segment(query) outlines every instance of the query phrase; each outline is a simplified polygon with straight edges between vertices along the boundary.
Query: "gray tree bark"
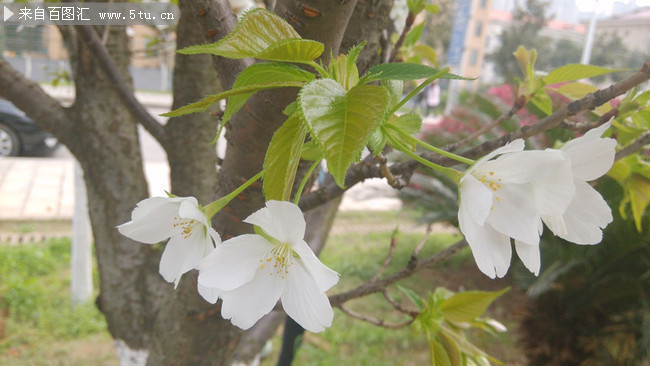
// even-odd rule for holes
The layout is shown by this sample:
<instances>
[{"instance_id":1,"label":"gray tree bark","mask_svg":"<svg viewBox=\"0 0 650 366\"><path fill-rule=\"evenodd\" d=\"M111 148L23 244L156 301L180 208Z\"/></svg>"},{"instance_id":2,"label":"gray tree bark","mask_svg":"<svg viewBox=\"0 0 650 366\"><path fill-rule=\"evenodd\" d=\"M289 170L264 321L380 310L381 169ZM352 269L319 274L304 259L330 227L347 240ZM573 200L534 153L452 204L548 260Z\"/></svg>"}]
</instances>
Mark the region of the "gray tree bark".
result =
<instances>
[{"instance_id":1,"label":"gray tree bark","mask_svg":"<svg viewBox=\"0 0 650 366\"><path fill-rule=\"evenodd\" d=\"M0 95L10 99L40 125L57 136L80 162L86 178L90 214L101 281L97 304L106 317L111 335L118 341L124 358L145 359L152 365L169 364L228 365L243 333L220 318L220 307L208 304L197 295L195 273L187 273L176 291L157 274L161 247L139 244L119 235L114 226L128 221L135 204L148 196L137 133L138 120L124 107L123 96L73 27L61 27L70 53L77 95L73 106L65 108L48 96L34 83L24 78L0 58ZM229 123L227 152L217 180L216 167L217 162L214 146L208 145L216 133L217 118L207 113L171 120L163 129L163 142L171 167L172 191L179 196L194 195L203 203L227 193L261 170L265 151L273 132L286 119L281 110L295 97L295 90L287 90L257 93ZM357 1L306 1L284 0L277 3L278 13L288 19L304 37L319 40L326 45L325 58L337 53ZM220 81L226 87L231 86L235 76L246 63L216 58L211 65L208 56L177 56L174 85L174 107L179 107L218 90ZM178 47L200 43L220 32L225 35L235 21L231 13L218 19L204 19L195 6L224 6L224 2L196 1L180 1L182 16L178 28ZM224 239L250 231L249 225L242 225L241 220L265 204L260 185L253 185L214 219L214 225ZM127 38L123 27L110 26L106 47L122 78L130 82ZM307 213L310 240L322 241L326 238L336 207L336 202L322 213ZM219 24L218 32L199 31L197 24L206 21Z\"/></svg>"}]
</instances>

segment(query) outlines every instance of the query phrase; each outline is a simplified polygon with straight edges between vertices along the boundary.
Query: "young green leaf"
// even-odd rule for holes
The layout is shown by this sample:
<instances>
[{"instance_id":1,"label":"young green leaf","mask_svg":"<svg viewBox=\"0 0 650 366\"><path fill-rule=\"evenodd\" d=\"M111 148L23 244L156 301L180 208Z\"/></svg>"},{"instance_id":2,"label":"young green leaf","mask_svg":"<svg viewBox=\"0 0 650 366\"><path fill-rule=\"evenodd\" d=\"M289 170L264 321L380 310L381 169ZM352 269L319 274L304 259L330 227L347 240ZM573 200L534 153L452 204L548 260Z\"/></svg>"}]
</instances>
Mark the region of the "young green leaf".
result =
<instances>
[{"instance_id":1,"label":"young green leaf","mask_svg":"<svg viewBox=\"0 0 650 366\"><path fill-rule=\"evenodd\" d=\"M431 359L431 366L452 366L450 358L442 344L439 343L437 339L433 338L429 338L429 343Z\"/></svg>"},{"instance_id":2,"label":"young green leaf","mask_svg":"<svg viewBox=\"0 0 650 366\"><path fill-rule=\"evenodd\" d=\"M221 93L206 96L198 102L192 103L172 111L160 115L162 116L167 117L176 117L204 111L211 105L223 99L237 95L248 94L263 90L287 87L300 87L305 83L301 82L276 82L274 83L258 84L250 85L225 91Z\"/></svg>"},{"instance_id":3,"label":"young green leaf","mask_svg":"<svg viewBox=\"0 0 650 366\"><path fill-rule=\"evenodd\" d=\"M319 147L314 140L308 140L303 146L301 155L301 159L310 161L314 161L323 159L323 154Z\"/></svg>"},{"instance_id":4,"label":"young green leaf","mask_svg":"<svg viewBox=\"0 0 650 366\"><path fill-rule=\"evenodd\" d=\"M359 155L372 133L383 118L388 104L389 95L385 88L379 86L365 85L358 85L347 91L339 83L332 79L320 79L311 82L303 87L300 92L299 101L303 117L309 128L312 138L317 142L324 152L329 171L334 177L339 186L344 187L345 172L350 165Z\"/></svg>"},{"instance_id":5,"label":"young green leaf","mask_svg":"<svg viewBox=\"0 0 650 366\"><path fill-rule=\"evenodd\" d=\"M381 85L385 87L389 93L390 99L390 108L396 105L401 101L403 93L404 87L404 82L401 80L382 80Z\"/></svg>"},{"instance_id":6,"label":"young green leaf","mask_svg":"<svg viewBox=\"0 0 650 366\"><path fill-rule=\"evenodd\" d=\"M206 53L235 59L252 57L265 60L289 62L299 62L304 63L312 61L321 55L324 49L324 45L315 41L302 39L298 33L283 19L271 12L261 8L257 8L246 13L241 19L233 31L227 36L215 43L191 46L178 51L183 54L201 54Z\"/></svg>"},{"instance_id":7,"label":"young green leaf","mask_svg":"<svg viewBox=\"0 0 650 366\"><path fill-rule=\"evenodd\" d=\"M347 55L342 54L331 60L328 70L330 77L338 82L347 90L348 90L357 85L359 81L359 73L356 64L357 59L366 42L364 41L351 49Z\"/></svg>"},{"instance_id":8,"label":"young green leaf","mask_svg":"<svg viewBox=\"0 0 650 366\"><path fill-rule=\"evenodd\" d=\"M628 69L613 69L591 65L575 64L569 64L560 67L552 71L543 79L546 85L554 84L562 82L578 80L621 71L625 71Z\"/></svg>"},{"instance_id":9,"label":"young green leaf","mask_svg":"<svg viewBox=\"0 0 650 366\"><path fill-rule=\"evenodd\" d=\"M423 22L418 25L413 27L407 34L404 39L403 43L404 47L413 47L419 40L422 34L424 27L425 23Z\"/></svg>"},{"instance_id":10,"label":"young green leaf","mask_svg":"<svg viewBox=\"0 0 650 366\"><path fill-rule=\"evenodd\" d=\"M440 72L441 70L420 64L408 63L386 63L374 66L370 68L364 79L366 83L377 80L407 80L426 79ZM474 78L468 78L448 73L447 73L440 77L443 79L474 80Z\"/></svg>"},{"instance_id":11,"label":"young green leaf","mask_svg":"<svg viewBox=\"0 0 650 366\"><path fill-rule=\"evenodd\" d=\"M477 317L479 317L494 300L509 290L509 287L497 292L469 291L458 293L441 303L440 310L446 320L453 322L467 322Z\"/></svg>"},{"instance_id":12,"label":"young green leaf","mask_svg":"<svg viewBox=\"0 0 650 366\"><path fill-rule=\"evenodd\" d=\"M256 85L269 83L294 81L297 82L308 82L316 78L313 74L295 66L283 63L271 62L266 62L252 65L243 70L237 78L233 85L233 89L252 85ZM231 116L239 110L254 93L254 92L236 95L229 98L222 119L222 124L227 123Z\"/></svg>"},{"instance_id":13,"label":"young green leaf","mask_svg":"<svg viewBox=\"0 0 650 366\"><path fill-rule=\"evenodd\" d=\"M264 189L266 200L289 200L290 198L296 174L307 132L307 129L296 113L287 119L278 130L274 133L266 153L264 163L263 189Z\"/></svg>"}]
</instances>

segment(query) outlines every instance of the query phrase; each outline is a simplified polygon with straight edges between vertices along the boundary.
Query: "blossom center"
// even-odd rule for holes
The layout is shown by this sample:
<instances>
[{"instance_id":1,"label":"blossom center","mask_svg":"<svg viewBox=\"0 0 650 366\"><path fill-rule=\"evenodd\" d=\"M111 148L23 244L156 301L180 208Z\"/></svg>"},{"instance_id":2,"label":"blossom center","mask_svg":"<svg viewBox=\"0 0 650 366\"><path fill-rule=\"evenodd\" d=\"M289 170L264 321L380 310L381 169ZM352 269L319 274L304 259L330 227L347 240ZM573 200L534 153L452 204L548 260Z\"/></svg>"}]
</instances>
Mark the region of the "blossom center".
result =
<instances>
[{"instance_id":1,"label":"blossom center","mask_svg":"<svg viewBox=\"0 0 650 366\"><path fill-rule=\"evenodd\" d=\"M269 273L270 276L279 275L283 280L289 272L290 268L293 264L293 251L289 244L281 243L273 246L273 247L260 261L260 269L266 269Z\"/></svg>"},{"instance_id":2,"label":"blossom center","mask_svg":"<svg viewBox=\"0 0 650 366\"><path fill-rule=\"evenodd\" d=\"M494 192L493 197L494 195L494 202L495 204L500 202L501 198L495 194L503 187L502 183L502 179L498 177L494 171L490 171L486 174L481 174L479 178L480 182L490 189L490 190ZM492 211L494 208L494 204L490 207Z\"/></svg>"},{"instance_id":3,"label":"blossom center","mask_svg":"<svg viewBox=\"0 0 650 366\"><path fill-rule=\"evenodd\" d=\"M188 219L184 218L174 217L173 220L173 227L181 229L181 234L184 239L188 239L192 234L192 230L193 230L201 225L199 221L192 219Z\"/></svg>"}]
</instances>

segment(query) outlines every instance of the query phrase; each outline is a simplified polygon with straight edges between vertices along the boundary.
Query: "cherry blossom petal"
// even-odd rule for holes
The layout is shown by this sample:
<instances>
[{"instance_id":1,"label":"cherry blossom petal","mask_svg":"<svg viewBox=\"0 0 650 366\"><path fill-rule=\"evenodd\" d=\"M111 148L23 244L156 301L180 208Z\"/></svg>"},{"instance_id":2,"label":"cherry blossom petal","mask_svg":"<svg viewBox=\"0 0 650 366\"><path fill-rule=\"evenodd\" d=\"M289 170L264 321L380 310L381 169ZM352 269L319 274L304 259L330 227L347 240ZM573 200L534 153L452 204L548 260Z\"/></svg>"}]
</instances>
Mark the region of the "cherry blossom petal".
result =
<instances>
[{"instance_id":1,"label":"cherry blossom petal","mask_svg":"<svg viewBox=\"0 0 650 366\"><path fill-rule=\"evenodd\" d=\"M259 271L259 274L252 280L242 286L230 291L219 294L223 301L221 313L224 319L230 319L233 325L237 326L245 330L251 327L262 317L271 311L274 307L279 299L281 294L285 287L286 281L279 276L272 276L263 271Z\"/></svg>"},{"instance_id":2,"label":"cherry blossom petal","mask_svg":"<svg viewBox=\"0 0 650 366\"><path fill-rule=\"evenodd\" d=\"M322 291L320 291L314 280L310 275L307 270L300 262L296 262L292 268L292 272L287 277L287 285L281 297L284 310L288 315L304 328L311 332L321 332L327 327L331 326L334 314L327 295Z\"/></svg>"},{"instance_id":3,"label":"cherry blossom petal","mask_svg":"<svg viewBox=\"0 0 650 366\"><path fill-rule=\"evenodd\" d=\"M259 235L249 234L245 234L225 241L219 245L206 257L201 262L199 266L199 275L198 279L199 283L206 287L219 289L223 291L230 291L247 283L255 278L257 272L260 267L260 262L267 252L271 250L273 246L265 239Z\"/></svg>"},{"instance_id":4,"label":"cherry blossom petal","mask_svg":"<svg viewBox=\"0 0 650 366\"><path fill-rule=\"evenodd\" d=\"M493 195L489 188L484 185L471 174L467 174L461 179L460 192L460 205L466 214L470 215L474 221L481 225L484 224L490 212L493 201Z\"/></svg>"},{"instance_id":5,"label":"cherry blossom petal","mask_svg":"<svg viewBox=\"0 0 650 366\"><path fill-rule=\"evenodd\" d=\"M469 244L478 267L482 272L491 278L502 277L506 274L509 267L512 251L509 237L497 231L488 224L481 226L471 219L466 213L459 211L458 217L461 231Z\"/></svg>"},{"instance_id":6,"label":"cherry blossom petal","mask_svg":"<svg viewBox=\"0 0 650 366\"><path fill-rule=\"evenodd\" d=\"M539 275L541 264L541 258L539 245L528 244L518 240L515 240L515 247L517 254L527 269L532 272L535 276Z\"/></svg>"},{"instance_id":7,"label":"cherry blossom petal","mask_svg":"<svg viewBox=\"0 0 650 366\"><path fill-rule=\"evenodd\" d=\"M553 227L549 225L549 228L557 235L568 241L578 244L583 244L591 245L600 243L602 239L602 229L606 227L613 219L610 208L600 194L586 182L578 181L576 184L576 195L565 213L562 217L566 228L566 232L555 232Z\"/></svg>"},{"instance_id":8,"label":"cherry blossom petal","mask_svg":"<svg viewBox=\"0 0 650 366\"><path fill-rule=\"evenodd\" d=\"M212 304L215 304L220 297L222 291L221 291L217 289L204 286L199 282L197 285L198 293L208 302Z\"/></svg>"},{"instance_id":9,"label":"cherry blossom petal","mask_svg":"<svg viewBox=\"0 0 650 366\"><path fill-rule=\"evenodd\" d=\"M590 181L600 177L609 171L614 161L615 156L616 140L609 138L601 138L601 135L610 127L611 123L606 123L597 128L591 130L581 137L577 138L566 143L560 150L566 153L569 157L575 177L585 181Z\"/></svg>"},{"instance_id":10,"label":"cherry blossom petal","mask_svg":"<svg viewBox=\"0 0 650 366\"><path fill-rule=\"evenodd\" d=\"M291 202L270 200L266 202L266 206L250 215L250 216L243 221L258 226L265 232L265 233L281 242L289 243L304 239L306 224L301 210Z\"/></svg>"},{"instance_id":11,"label":"cherry blossom petal","mask_svg":"<svg viewBox=\"0 0 650 366\"><path fill-rule=\"evenodd\" d=\"M292 249L298 254L299 258L298 262L302 261L306 270L312 278L320 291L326 291L336 284L339 279L339 274L322 263L307 244L307 243L301 240L301 241L292 244Z\"/></svg>"},{"instance_id":12,"label":"cherry blossom petal","mask_svg":"<svg viewBox=\"0 0 650 366\"><path fill-rule=\"evenodd\" d=\"M473 172L475 168L479 167L484 163L496 156L502 154L510 153L524 150L525 144L524 139L517 139L501 147L494 150L483 157L476 162L466 173L468 174Z\"/></svg>"},{"instance_id":13,"label":"cherry blossom petal","mask_svg":"<svg viewBox=\"0 0 650 366\"><path fill-rule=\"evenodd\" d=\"M152 197L139 202L132 212L132 220L117 227L118 231L123 235L137 241L148 244L154 244L162 241L180 232L180 228L174 228L173 223L174 217L178 216L178 209L180 204L183 200L191 198L176 198Z\"/></svg>"},{"instance_id":14,"label":"cherry blossom petal","mask_svg":"<svg viewBox=\"0 0 650 366\"><path fill-rule=\"evenodd\" d=\"M173 282L177 286L180 279L183 274L197 267L203 258L206 252L210 250L213 246L211 239L205 236L203 230L193 230L188 238L179 235L171 237L164 249L159 266L159 270L164 279L168 282Z\"/></svg>"},{"instance_id":15,"label":"cherry blossom petal","mask_svg":"<svg viewBox=\"0 0 650 366\"><path fill-rule=\"evenodd\" d=\"M198 203L194 197L189 197L193 200L186 200L181 203L178 209L178 216L183 218L192 219L197 221L201 223L206 227L210 226L204 213L198 208Z\"/></svg>"},{"instance_id":16,"label":"cherry blossom petal","mask_svg":"<svg viewBox=\"0 0 650 366\"><path fill-rule=\"evenodd\" d=\"M536 211L536 208L531 196L530 187L523 185L512 185L504 185L499 191L495 193L495 201L493 205L493 209L485 222L490 225L499 232L515 239L530 243L538 244L539 240L539 235L538 230L540 218Z\"/></svg>"},{"instance_id":17,"label":"cherry blossom petal","mask_svg":"<svg viewBox=\"0 0 650 366\"><path fill-rule=\"evenodd\" d=\"M564 154L552 150L540 151L534 151L524 151L502 155L497 159L486 162L476 169L473 174L475 176L485 175L488 177L494 173L495 177L501 179L501 184L507 184L512 183L516 184L533 183L544 181L553 181L559 173L572 177L570 166L566 160Z\"/></svg>"}]
</instances>

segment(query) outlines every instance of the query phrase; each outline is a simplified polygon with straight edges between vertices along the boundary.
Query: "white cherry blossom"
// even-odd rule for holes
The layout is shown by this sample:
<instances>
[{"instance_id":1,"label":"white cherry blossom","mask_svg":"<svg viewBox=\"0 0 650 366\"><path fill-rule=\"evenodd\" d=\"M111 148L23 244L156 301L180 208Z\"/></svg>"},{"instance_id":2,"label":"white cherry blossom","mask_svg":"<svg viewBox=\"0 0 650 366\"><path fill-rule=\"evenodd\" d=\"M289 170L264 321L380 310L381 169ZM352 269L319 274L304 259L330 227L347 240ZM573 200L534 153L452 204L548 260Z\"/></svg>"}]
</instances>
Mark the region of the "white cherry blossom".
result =
<instances>
[{"instance_id":1,"label":"white cherry blossom","mask_svg":"<svg viewBox=\"0 0 650 366\"><path fill-rule=\"evenodd\" d=\"M576 190L575 195L564 214L560 216L542 215L543 222L558 236L568 241L578 244L598 244L602 239L602 231L613 219L610 208L600 194L586 182L599 178L607 173L614 163L617 141L610 138L601 138L602 134L610 127L611 123L607 123L589 131L584 135L568 142L560 149L569 159L573 173Z\"/></svg>"},{"instance_id":2,"label":"white cherry blossom","mask_svg":"<svg viewBox=\"0 0 650 366\"><path fill-rule=\"evenodd\" d=\"M460 206L458 216L460 228L470 246L479 269L491 278L504 276L509 268L511 257L511 238L515 239L515 247L519 256L529 270L538 275L540 265L539 246L539 238L543 229L541 215L557 216L564 214L575 193L575 189L570 163L562 153L553 150L537 151L523 151L524 140L516 140L490 153L475 163L460 180Z\"/></svg>"},{"instance_id":3,"label":"white cherry blossom","mask_svg":"<svg viewBox=\"0 0 650 366\"><path fill-rule=\"evenodd\" d=\"M511 238L514 239L516 252L526 267L537 276L541 266L539 240L544 222L554 234L577 244L598 244L602 238L602 229L612 221L611 210L599 193L587 183L605 174L614 162L616 140L600 137L611 124L607 124L587 132L584 136L568 142L560 149L548 149L541 151L523 151L524 140L517 140L488 154L473 165L460 180L460 207L458 215L460 229L470 246L479 269L491 278L504 276L509 268L511 256Z\"/></svg>"},{"instance_id":4,"label":"white cherry blossom","mask_svg":"<svg viewBox=\"0 0 650 366\"><path fill-rule=\"evenodd\" d=\"M118 226L118 231L123 235L137 241L148 244L154 244L169 239L163 252L159 266L159 272L167 282L173 282L176 288L183 274L197 267L201 260L214 249L215 245L220 243L220 238L217 232L211 227L210 223L194 197L152 197L139 202L133 211L131 221Z\"/></svg>"},{"instance_id":5,"label":"white cherry blossom","mask_svg":"<svg viewBox=\"0 0 650 366\"><path fill-rule=\"evenodd\" d=\"M319 332L330 326L333 318L333 311L325 292L338 282L338 274L321 263L304 240L306 224L301 211L297 206L289 202L279 201L267 201L265 207L252 214L244 221L257 226L263 232L259 234L244 234L225 241L206 257L199 266L198 288L200 293L208 302L215 303L218 298L222 298L222 316L240 328L247 329L251 327L263 316L271 311L280 298L285 312L304 328L312 332Z\"/></svg>"}]
</instances>

